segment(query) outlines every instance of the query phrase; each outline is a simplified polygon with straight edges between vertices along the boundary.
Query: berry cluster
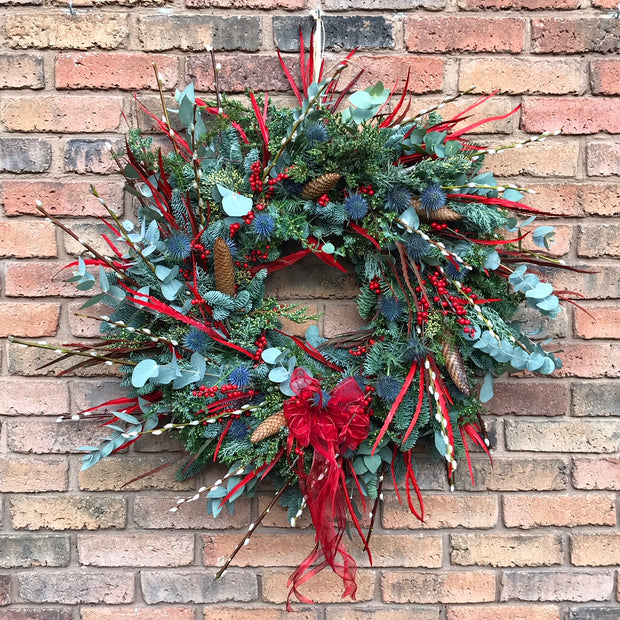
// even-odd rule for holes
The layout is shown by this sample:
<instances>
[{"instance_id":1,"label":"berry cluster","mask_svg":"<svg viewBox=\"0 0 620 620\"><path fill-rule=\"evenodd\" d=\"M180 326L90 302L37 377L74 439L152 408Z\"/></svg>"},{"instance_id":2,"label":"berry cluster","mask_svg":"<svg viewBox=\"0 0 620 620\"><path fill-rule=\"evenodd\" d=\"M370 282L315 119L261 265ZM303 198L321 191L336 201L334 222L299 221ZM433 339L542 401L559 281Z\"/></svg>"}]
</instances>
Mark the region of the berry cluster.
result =
<instances>
[{"instance_id":1,"label":"berry cluster","mask_svg":"<svg viewBox=\"0 0 620 620\"><path fill-rule=\"evenodd\" d=\"M375 195L375 191L372 186L371 184L364 186L360 186L357 191L362 194L366 194L371 197Z\"/></svg>"},{"instance_id":2,"label":"berry cluster","mask_svg":"<svg viewBox=\"0 0 620 620\"><path fill-rule=\"evenodd\" d=\"M269 187L265 195L267 199L273 197L275 190L275 185L281 181L289 178L289 174L287 172L283 172L278 174L275 178L269 179L268 183Z\"/></svg>"},{"instance_id":3,"label":"berry cluster","mask_svg":"<svg viewBox=\"0 0 620 620\"><path fill-rule=\"evenodd\" d=\"M442 230L444 230L448 228L448 224L447 223L431 222L431 229L438 232Z\"/></svg>"},{"instance_id":4,"label":"berry cluster","mask_svg":"<svg viewBox=\"0 0 620 620\"><path fill-rule=\"evenodd\" d=\"M374 339L370 339L367 345L365 344L359 345L351 348L347 351L353 356L361 356L365 354L368 350L368 348L374 345L376 341ZM369 386L365 389L368 391Z\"/></svg>"},{"instance_id":5,"label":"berry cluster","mask_svg":"<svg viewBox=\"0 0 620 620\"><path fill-rule=\"evenodd\" d=\"M380 279L378 277L374 277L369 283L369 287L370 291L374 292L375 294L380 295L381 293Z\"/></svg>"},{"instance_id":6,"label":"berry cluster","mask_svg":"<svg viewBox=\"0 0 620 620\"><path fill-rule=\"evenodd\" d=\"M205 259L211 254L210 250L206 249L205 249L204 245L200 243L197 241L193 241L191 245L192 250L193 250L198 253L199 253L200 258L204 260Z\"/></svg>"},{"instance_id":7,"label":"berry cluster","mask_svg":"<svg viewBox=\"0 0 620 620\"><path fill-rule=\"evenodd\" d=\"M262 353L268 346L268 342L266 336L262 334L255 342L257 349L254 356L257 361L260 361Z\"/></svg>"},{"instance_id":8,"label":"berry cluster","mask_svg":"<svg viewBox=\"0 0 620 620\"><path fill-rule=\"evenodd\" d=\"M192 391L192 395L196 397L203 398L214 398L219 390L219 386L213 386L209 387L202 385L196 390Z\"/></svg>"},{"instance_id":9,"label":"berry cluster","mask_svg":"<svg viewBox=\"0 0 620 620\"><path fill-rule=\"evenodd\" d=\"M229 225L229 235L232 239L234 236L239 230L241 226L238 222L236 222Z\"/></svg>"},{"instance_id":10,"label":"berry cluster","mask_svg":"<svg viewBox=\"0 0 620 620\"><path fill-rule=\"evenodd\" d=\"M317 201L320 207L325 207L330 201L329 197L327 193L325 193L319 197Z\"/></svg>"},{"instance_id":11,"label":"berry cluster","mask_svg":"<svg viewBox=\"0 0 620 620\"><path fill-rule=\"evenodd\" d=\"M250 225L254 219L255 217L255 215L253 211L251 211L243 218L246 225Z\"/></svg>"},{"instance_id":12,"label":"berry cluster","mask_svg":"<svg viewBox=\"0 0 620 620\"><path fill-rule=\"evenodd\" d=\"M235 266L238 267L247 269L252 264L258 263L259 261L268 260L269 252L271 246L267 245L264 250L257 250L259 249L252 250L250 254L244 255L244 261L235 261Z\"/></svg>"},{"instance_id":13,"label":"berry cluster","mask_svg":"<svg viewBox=\"0 0 620 620\"><path fill-rule=\"evenodd\" d=\"M260 193L263 189L263 185L260 172L261 168L261 165L259 161L257 161L251 164L251 169L252 171L249 178L249 182L253 193Z\"/></svg>"}]
</instances>

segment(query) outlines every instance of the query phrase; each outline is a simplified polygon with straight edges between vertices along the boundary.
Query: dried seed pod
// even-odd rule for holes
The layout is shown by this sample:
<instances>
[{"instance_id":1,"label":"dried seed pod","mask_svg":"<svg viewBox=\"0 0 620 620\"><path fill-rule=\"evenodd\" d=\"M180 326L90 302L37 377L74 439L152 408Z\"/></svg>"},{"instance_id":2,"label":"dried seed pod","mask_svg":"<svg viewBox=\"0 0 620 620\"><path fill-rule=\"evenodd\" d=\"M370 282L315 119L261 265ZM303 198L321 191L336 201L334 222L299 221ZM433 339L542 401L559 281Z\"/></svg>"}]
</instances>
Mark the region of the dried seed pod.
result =
<instances>
[{"instance_id":1,"label":"dried seed pod","mask_svg":"<svg viewBox=\"0 0 620 620\"><path fill-rule=\"evenodd\" d=\"M434 211L429 212L420 207L419 203L414 205L417 213L422 220L434 222L443 222L458 221L462 219L462 215L459 213L447 207L442 207Z\"/></svg>"},{"instance_id":2,"label":"dried seed pod","mask_svg":"<svg viewBox=\"0 0 620 620\"><path fill-rule=\"evenodd\" d=\"M459 351L449 339L442 342L442 352L444 356L448 373L456 386L463 394L470 395L471 391L467 381L467 375L463 359Z\"/></svg>"},{"instance_id":3,"label":"dried seed pod","mask_svg":"<svg viewBox=\"0 0 620 620\"><path fill-rule=\"evenodd\" d=\"M217 237L214 243L214 269L216 285L217 290L230 296L235 296L236 292L235 283L235 273L232 255L228 246L223 238Z\"/></svg>"},{"instance_id":4,"label":"dried seed pod","mask_svg":"<svg viewBox=\"0 0 620 620\"><path fill-rule=\"evenodd\" d=\"M250 437L251 443L256 443L274 435L284 426L286 425L285 415L283 410L280 411L272 415L259 424L259 425L253 432Z\"/></svg>"},{"instance_id":5,"label":"dried seed pod","mask_svg":"<svg viewBox=\"0 0 620 620\"><path fill-rule=\"evenodd\" d=\"M335 186L342 177L342 175L338 173L327 173L305 184L302 189L302 197L309 199L317 199L335 187Z\"/></svg>"}]
</instances>

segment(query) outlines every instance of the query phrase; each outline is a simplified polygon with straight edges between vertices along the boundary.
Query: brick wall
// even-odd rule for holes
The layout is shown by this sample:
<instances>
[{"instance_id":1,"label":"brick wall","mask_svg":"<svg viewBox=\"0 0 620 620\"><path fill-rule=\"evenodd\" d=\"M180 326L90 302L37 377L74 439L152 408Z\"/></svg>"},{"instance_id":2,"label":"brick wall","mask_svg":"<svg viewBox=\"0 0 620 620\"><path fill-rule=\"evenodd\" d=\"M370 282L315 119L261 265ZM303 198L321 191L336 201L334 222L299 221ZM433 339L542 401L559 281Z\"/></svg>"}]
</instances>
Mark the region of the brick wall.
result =
<instances>
[{"instance_id":1,"label":"brick wall","mask_svg":"<svg viewBox=\"0 0 620 620\"><path fill-rule=\"evenodd\" d=\"M493 468L485 458L476 458L477 486L461 475L455 493L448 493L439 466L423 465L420 477L429 517L423 526L388 492L373 540L374 568L361 559L358 604L341 603L337 581L324 571L307 591L319 604L289 616L306 620L570 620L612 620L620 616L618 497L620 486L620 283L620 59L620 20L609 17L612 0L325 0L327 41L333 53L359 45L359 62L368 68L363 86L381 77L389 83L410 68L416 110L474 84L484 93L500 89L483 114L500 116L521 102L522 112L487 126L478 139L491 145L564 126L564 136L525 149L509 150L490 159L500 176L537 189L529 204L561 213L554 253L566 262L591 272L551 274L555 286L579 292L591 317L569 306L555 324L542 329L560 337L565 365L553 378L517 377L499 384L487 418L496 446ZM306 0L74 0L75 15L70 15L67 0L0 0L0 336L17 335L52 341L96 336L95 326L74 314L81 302L56 272L80 249L35 213L35 198L87 239L96 238L101 207L87 192L90 183L122 212L122 186L108 155L125 130L122 112L135 123L131 91L140 90L146 103L156 105L151 62L157 62L166 90L195 80L200 91L212 86L203 47L210 43L219 53L226 91L242 92L245 86L284 93L287 87L275 58L275 46L294 52L297 24L308 21ZM282 619L287 575L314 540L306 521L298 530L286 529L284 514L274 514L221 582L212 582L213 567L230 551L265 499L238 503L235 514L212 521L197 501L172 514L167 509L194 484L175 482L171 467L125 487L123 483L174 458L178 445L153 439L81 473L77 447L92 442L98 431L91 423L55 424L56 416L92 405L115 393L116 380L109 375L55 378L49 369L36 370L46 356L2 341L0 381L0 618L4 620L176 620ZM327 336L355 325L354 282L306 265L305 281L280 271L271 284L276 294L306 301L320 313Z\"/></svg>"}]
</instances>

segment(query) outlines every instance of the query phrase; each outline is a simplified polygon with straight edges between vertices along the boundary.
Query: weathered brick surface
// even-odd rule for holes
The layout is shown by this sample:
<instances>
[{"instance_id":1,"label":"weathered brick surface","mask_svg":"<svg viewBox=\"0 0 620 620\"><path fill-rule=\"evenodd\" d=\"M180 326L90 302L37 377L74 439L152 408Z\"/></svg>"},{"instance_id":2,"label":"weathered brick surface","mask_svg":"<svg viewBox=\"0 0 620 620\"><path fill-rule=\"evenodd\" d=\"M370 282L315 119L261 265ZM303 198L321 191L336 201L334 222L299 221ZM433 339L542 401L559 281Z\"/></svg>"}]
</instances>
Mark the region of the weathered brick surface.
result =
<instances>
[{"instance_id":1,"label":"weathered brick surface","mask_svg":"<svg viewBox=\"0 0 620 620\"><path fill-rule=\"evenodd\" d=\"M353 608L326 610L326 620L439 620L440 616L439 609L433 607L411 606L406 606L406 610L396 606L385 606L381 609L365 610Z\"/></svg>"},{"instance_id":2,"label":"weathered brick surface","mask_svg":"<svg viewBox=\"0 0 620 620\"><path fill-rule=\"evenodd\" d=\"M48 571L37 573L18 573L16 578L19 595L28 602L41 603L62 603L72 605L83 603L101 603L112 604L129 603L134 600L134 585L131 573L123 572L104 572Z\"/></svg>"},{"instance_id":3,"label":"weathered brick surface","mask_svg":"<svg viewBox=\"0 0 620 620\"><path fill-rule=\"evenodd\" d=\"M72 274L58 273L63 266L61 263L55 262L29 261L9 261L6 265L5 295L12 297L44 297L53 296L76 297L83 296L83 293L76 289L72 283L66 282L67 277Z\"/></svg>"},{"instance_id":4,"label":"weathered brick surface","mask_svg":"<svg viewBox=\"0 0 620 620\"><path fill-rule=\"evenodd\" d=\"M236 569L227 570L223 577L215 581L212 573L207 573L204 569L198 572L178 571L141 571L141 587L143 598L147 604L154 604L162 602L179 603L213 603L227 601L249 601L255 599L258 594L258 589L256 575L253 571L244 571Z\"/></svg>"},{"instance_id":5,"label":"weathered brick surface","mask_svg":"<svg viewBox=\"0 0 620 620\"><path fill-rule=\"evenodd\" d=\"M213 605L205 606L204 620L210 620L215 617L218 620L244 620L249 617L258 620L318 620L318 611L295 611L289 612L276 607L250 606L246 604L242 607L217 606ZM202 615L199 619L202 620Z\"/></svg>"},{"instance_id":6,"label":"weathered brick surface","mask_svg":"<svg viewBox=\"0 0 620 620\"><path fill-rule=\"evenodd\" d=\"M593 176L620 176L620 144L609 142L593 142L587 145L586 157L587 165L587 174Z\"/></svg>"},{"instance_id":7,"label":"weathered brick surface","mask_svg":"<svg viewBox=\"0 0 620 620\"><path fill-rule=\"evenodd\" d=\"M5 21L6 43L13 48L27 48L86 49L92 47L98 47L104 49L113 49L118 47L126 40L128 33L128 15L124 13L87 13L72 15L56 11L52 13L45 12L8 14Z\"/></svg>"},{"instance_id":8,"label":"weathered brick surface","mask_svg":"<svg viewBox=\"0 0 620 620\"><path fill-rule=\"evenodd\" d=\"M575 458L572 471L573 486L579 489L599 489L620 490L620 458L609 457L605 458Z\"/></svg>"},{"instance_id":9,"label":"weathered brick surface","mask_svg":"<svg viewBox=\"0 0 620 620\"><path fill-rule=\"evenodd\" d=\"M495 600L495 575L490 571L479 570L474 572L453 570L449 572L405 572L391 571L384 574L381 585L382 599L389 603L470 603L490 601Z\"/></svg>"},{"instance_id":10,"label":"weathered brick surface","mask_svg":"<svg viewBox=\"0 0 620 620\"><path fill-rule=\"evenodd\" d=\"M29 54L4 53L0 55L0 88L27 88L38 89L43 88L45 84L43 59L41 55Z\"/></svg>"},{"instance_id":11,"label":"weathered brick surface","mask_svg":"<svg viewBox=\"0 0 620 620\"><path fill-rule=\"evenodd\" d=\"M55 228L51 223L39 221L19 221L5 220L0 222L0 257L4 258L11 257L21 258L42 257L53 257L57 256L56 232Z\"/></svg>"},{"instance_id":12,"label":"weathered brick surface","mask_svg":"<svg viewBox=\"0 0 620 620\"><path fill-rule=\"evenodd\" d=\"M610 97L550 98L525 98L522 114L522 126L525 131L532 133L540 133L544 131L554 131L561 128L564 134L591 134L599 132L614 133L620 133L620 120L615 112L617 108L617 100Z\"/></svg>"},{"instance_id":13,"label":"weathered brick surface","mask_svg":"<svg viewBox=\"0 0 620 620\"><path fill-rule=\"evenodd\" d=\"M66 459L57 457L41 458L8 455L0 456L0 488L7 493L27 493L51 491L66 491L68 484L68 463Z\"/></svg>"},{"instance_id":14,"label":"weathered brick surface","mask_svg":"<svg viewBox=\"0 0 620 620\"><path fill-rule=\"evenodd\" d=\"M342 598L342 581L331 571L325 570L318 574L309 582L298 588L301 593L317 603L344 603L348 600ZM290 589L287 584L290 571L282 571L272 570L264 574L262 578L262 597L265 602L280 604L285 603ZM356 579L358 588L356 595L356 601L361 602L372 600L378 573L367 570L359 570Z\"/></svg>"},{"instance_id":15,"label":"weathered brick surface","mask_svg":"<svg viewBox=\"0 0 620 620\"><path fill-rule=\"evenodd\" d=\"M594 183L590 184L583 184L581 187L581 195L584 209L587 214L609 216L620 215L620 186L614 183L610 184L602 183Z\"/></svg>"},{"instance_id":16,"label":"weathered brick surface","mask_svg":"<svg viewBox=\"0 0 620 620\"><path fill-rule=\"evenodd\" d=\"M69 565L70 553L70 544L69 537L60 535L46 536L21 535L0 535L0 568L16 568L20 567L27 568L42 566L51 567L63 567Z\"/></svg>"},{"instance_id":17,"label":"weathered brick surface","mask_svg":"<svg viewBox=\"0 0 620 620\"><path fill-rule=\"evenodd\" d=\"M0 337L13 336L38 337L55 335L59 324L60 304L54 303L44 303L38 304L14 302L0 302ZM0 234L3 228L0 224Z\"/></svg>"},{"instance_id":18,"label":"weathered brick surface","mask_svg":"<svg viewBox=\"0 0 620 620\"><path fill-rule=\"evenodd\" d=\"M0 120L10 131L29 132L99 132L112 131L118 128L121 117L122 99L116 96L104 96L42 95L37 97L27 96L18 96L4 97L0 105Z\"/></svg>"},{"instance_id":19,"label":"weathered brick surface","mask_svg":"<svg viewBox=\"0 0 620 620\"><path fill-rule=\"evenodd\" d=\"M614 224L604 223L606 224L583 225L579 227L579 238L577 246L577 255L585 257L601 257L608 256L615 257L620 256L620 241L618 241L620 230L620 226Z\"/></svg>"},{"instance_id":20,"label":"weathered brick surface","mask_svg":"<svg viewBox=\"0 0 620 620\"><path fill-rule=\"evenodd\" d=\"M577 602L610 600L614 583L613 573L609 571L605 572L593 572L573 570L567 571L543 572L539 571L505 571L501 579L501 600L544 601L572 601Z\"/></svg>"},{"instance_id":21,"label":"weathered brick surface","mask_svg":"<svg viewBox=\"0 0 620 620\"><path fill-rule=\"evenodd\" d=\"M502 620L560 620L560 616L561 612L559 608L551 605L514 605L505 603L498 605L488 605L482 606L472 605L457 607L448 606L446 616L447 620L497 620L499 617Z\"/></svg>"},{"instance_id":22,"label":"weathered brick surface","mask_svg":"<svg viewBox=\"0 0 620 620\"><path fill-rule=\"evenodd\" d=\"M55 70L56 87L60 89L107 89L116 88L128 90L136 89L158 88L153 66L155 62L164 89L170 89L176 85L178 64L175 56L121 52L86 52L82 53L72 52L59 55L56 59Z\"/></svg>"},{"instance_id":23,"label":"weathered brick surface","mask_svg":"<svg viewBox=\"0 0 620 620\"><path fill-rule=\"evenodd\" d=\"M451 560L454 565L475 566L512 567L527 566L548 566L561 564L563 557L563 548L561 536L551 534L537 535L509 534L452 534L450 538L452 547Z\"/></svg>"},{"instance_id":24,"label":"weathered brick surface","mask_svg":"<svg viewBox=\"0 0 620 620\"><path fill-rule=\"evenodd\" d=\"M617 605L612 606L598 607L582 607L571 609L570 610L569 620L617 620Z\"/></svg>"},{"instance_id":25,"label":"weathered brick surface","mask_svg":"<svg viewBox=\"0 0 620 620\"><path fill-rule=\"evenodd\" d=\"M609 58L594 59L590 63L590 80L592 92L596 94L612 95L616 95L620 94L620 63L617 59Z\"/></svg>"},{"instance_id":26,"label":"weathered brick surface","mask_svg":"<svg viewBox=\"0 0 620 620\"><path fill-rule=\"evenodd\" d=\"M503 512L504 522L507 527L518 527L524 529L549 526L570 527L585 525L616 525L615 506L615 499L613 495L595 494L545 495L504 495Z\"/></svg>"},{"instance_id":27,"label":"weathered brick surface","mask_svg":"<svg viewBox=\"0 0 620 620\"><path fill-rule=\"evenodd\" d=\"M574 177L578 171L579 151L579 143L556 140L552 142L535 143L520 149L509 149L498 152L487 159L485 166L499 176L531 175L537 177Z\"/></svg>"},{"instance_id":28,"label":"weathered brick surface","mask_svg":"<svg viewBox=\"0 0 620 620\"><path fill-rule=\"evenodd\" d=\"M569 412L570 402L570 386L554 382L528 382L527 386L520 382L507 382L495 382L494 387L494 397L489 403L489 412L496 415L525 415L558 416L565 415ZM525 388L529 398L525 401L519 398Z\"/></svg>"},{"instance_id":29,"label":"weathered brick surface","mask_svg":"<svg viewBox=\"0 0 620 620\"><path fill-rule=\"evenodd\" d=\"M620 416L620 386L617 382L609 381L603 382L576 382L573 386L572 394L573 400L573 415L578 416L587 416L591 415L604 416Z\"/></svg>"},{"instance_id":30,"label":"weathered brick surface","mask_svg":"<svg viewBox=\"0 0 620 620\"><path fill-rule=\"evenodd\" d=\"M156 607L152 608L122 607L115 606L113 607L82 607L80 611L80 620L196 620L194 609L186 607Z\"/></svg>"},{"instance_id":31,"label":"weathered brick surface","mask_svg":"<svg viewBox=\"0 0 620 620\"><path fill-rule=\"evenodd\" d=\"M593 306L589 305L587 309L590 315L580 311L575 312L574 317L575 333L578 337L586 339L607 338L620 338L620 309L616 306ZM603 410L602 414L604 415L604 407L599 407L593 403L589 408L590 411L595 412L599 410ZM595 402L600 403L599 398ZM596 395L592 392L592 396Z\"/></svg>"},{"instance_id":32,"label":"weathered brick surface","mask_svg":"<svg viewBox=\"0 0 620 620\"><path fill-rule=\"evenodd\" d=\"M598 17L588 17L576 18L572 16L564 17L546 17L532 20L532 51L539 53L575 53L592 52L613 53L620 49L620 40L618 36L618 24L609 19Z\"/></svg>"},{"instance_id":33,"label":"weathered brick surface","mask_svg":"<svg viewBox=\"0 0 620 620\"><path fill-rule=\"evenodd\" d=\"M450 495L434 495L426 494L424 498L425 518L423 524L414 516L406 505L401 505L395 496L387 496L383 507L382 522L384 528L395 529L429 529L463 527L472 529L483 528L491 528L496 525L498 517L497 501L495 497L481 497Z\"/></svg>"},{"instance_id":34,"label":"weathered brick surface","mask_svg":"<svg viewBox=\"0 0 620 620\"><path fill-rule=\"evenodd\" d=\"M134 533L125 533L119 534L111 534L104 536L97 534L79 534L77 540L78 558L80 565L107 567L124 566L158 567L171 566L185 566L192 563L194 558L194 534Z\"/></svg>"},{"instance_id":35,"label":"weathered brick surface","mask_svg":"<svg viewBox=\"0 0 620 620\"><path fill-rule=\"evenodd\" d=\"M26 607L20 606L18 607L13 606L2 610L2 616L3 620L71 620L72 616L70 608L32 607Z\"/></svg>"},{"instance_id":36,"label":"weathered brick surface","mask_svg":"<svg viewBox=\"0 0 620 620\"><path fill-rule=\"evenodd\" d=\"M54 453L73 453L80 452L79 447L87 444L99 427L99 423L82 421L78 422L73 421L60 423L50 419L14 419L7 423L8 446L14 452L39 454Z\"/></svg>"},{"instance_id":37,"label":"weathered brick surface","mask_svg":"<svg viewBox=\"0 0 620 620\"><path fill-rule=\"evenodd\" d=\"M577 59L554 58L550 59L526 58L506 58L499 57L491 59L487 58L481 59L474 58L461 61L459 77L459 88L463 90L475 84L478 90L489 93L498 90L503 93L510 94L518 94L522 93L533 94L565 94L578 93L581 89L581 76L584 69L581 61Z\"/></svg>"},{"instance_id":38,"label":"weathered brick surface","mask_svg":"<svg viewBox=\"0 0 620 620\"><path fill-rule=\"evenodd\" d=\"M82 174L86 173L105 174L118 171L118 167L111 156L113 151L117 149L118 145L109 140L91 139L93 140L75 139L67 140L65 147L63 163L65 171Z\"/></svg>"},{"instance_id":39,"label":"weathered brick surface","mask_svg":"<svg viewBox=\"0 0 620 620\"><path fill-rule=\"evenodd\" d=\"M616 343L594 342L586 343L571 343L565 345L562 356L563 362L563 368L557 371L556 376L563 377L569 376L585 378L608 377L620 377L620 345ZM606 360L605 364L601 367L600 360Z\"/></svg>"},{"instance_id":40,"label":"weathered brick surface","mask_svg":"<svg viewBox=\"0 0 620 620\"><path fill-rule=\"evenodd\" d=\"M528 421L507 421L505 429L506 433L506 445L509 450L525 450L537 452L570 452L603 453L617 452L620 448L620 422L613 420L578 420L549 421L545 420L532 422Z\"/></svg>"},{"instance_id":41,"label":"weathered brick surface","mask_svg":"<svg viewBox=\"0 0 620 620\"><path fill-rule=\"evenodd\" d=\"M325 311L323 331L325 337L328 338L341 334L362 328L368 323L360 317L356 302L352 302L339 304L331 303L326 304Z\"/></svg>"},{"instance_id":42,"label":"weathered brick surface","mask_svg":"<svg viewBox=\"0 0 620 620\"><path fill-rule=\"evenodd\" d=\"M51 214L57 216L102 216L107 215L107 211L89 191L90 181L35 181L5 180L0 187L0 199L4 207L5 214L13 216L22 215L39 215L36 206L36 201L40 200L46 210ZM104 198L114 212L120 215L123 211L122 189L123 185L118 179L97 179L94 183L100 196Z\"/></svg>"},{"instance_id":43,"label":"weathered brick surface","mask_svg":"<svg viewBox=\"0 0 620 620\"><path fill-rule=\"evenodd\" d=\"M10 589L11 579L10 575L0 575L0 605L6 605L11 602L10 595Z\"/></svg>"},{"instance_id":44,"label":"weathered brick surface","mask_svg":"<svg viewBox=\"0 0 620 620\"><path fill-rule=\"evenodd\" d=\"M41 139L23 138L0 138L0 172L25 173L43 172L47 170L51 163L51 144L47 141Z\"/></svg>"},{"instance_id":45,"label":"weathered brick surface","mask_svg":"<svg viewBox=\"0 0 620 620\"><path fill-rule=\"evenodd\" d=\"M583 534L571 534L571 563L578 566L616 566L620 564L620 533L593 534L585 533Z\"/></svg>"},{"instance_id":46,"label":"weathered brick surface","mask_svg":"<svg viewBox=\"0 0 620 620\"><path fill-rule=\"evenodd\" d=\"M125 527L127 518L127 508L125 499L110 497L89 496L82 494L77 496L67 495L50 497L46 496L43 501L37 497L22 496L11 499L9 503L12 525L14 529L23 529L36 530L40 529L61 530L75 530L86 529L90 530Z\"/></svg>"}]
</instances>

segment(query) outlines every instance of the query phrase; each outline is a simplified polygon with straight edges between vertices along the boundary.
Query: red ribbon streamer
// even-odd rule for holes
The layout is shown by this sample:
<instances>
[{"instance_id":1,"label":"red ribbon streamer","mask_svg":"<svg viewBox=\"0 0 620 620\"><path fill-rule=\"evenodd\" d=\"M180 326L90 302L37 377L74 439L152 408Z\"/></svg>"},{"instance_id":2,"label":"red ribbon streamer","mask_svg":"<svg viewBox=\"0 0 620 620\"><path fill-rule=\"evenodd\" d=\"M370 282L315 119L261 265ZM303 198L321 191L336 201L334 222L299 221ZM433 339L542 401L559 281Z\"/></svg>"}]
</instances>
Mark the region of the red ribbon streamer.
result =
<instances>
[{"instance_id":1,"label":"red ribbon streamer","mask_svg":"<svg viewBox=\"0 0 620 620\"><path fill-rule=\"evenodd\" d=\"M357 588L355 580L358 565L341 542L347 523L346 487L342 473L342 453L356 449L367 436L369 429L369 416L363 392L353 377L347 378L328 395L324 393L318 380L311 377L300 367L293 371L291 386L296 395L284 403L284 411L289 431L288 447L289 455L295 443L301 448L311 446L315 452L309 472L305 471L303 457L297 460L297 471L301 489L311 515L316 533L316 546L289 579L290 592L287 601L287 609L291 610L290 599L293 595L302 603L313 602L299 592L299 587L328 566L344 581L343 597L350 596L354 599Z\"/></svg>"}]
</instances>

